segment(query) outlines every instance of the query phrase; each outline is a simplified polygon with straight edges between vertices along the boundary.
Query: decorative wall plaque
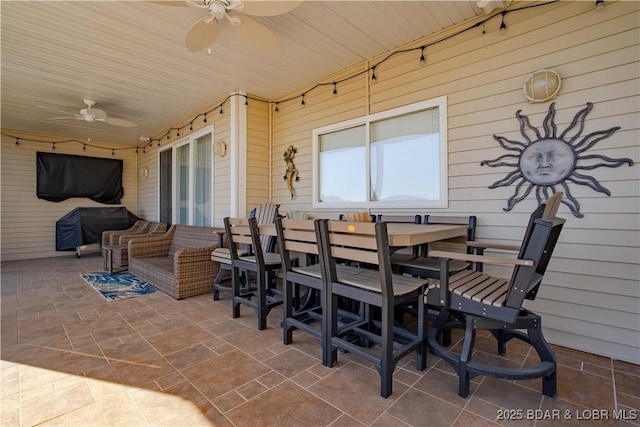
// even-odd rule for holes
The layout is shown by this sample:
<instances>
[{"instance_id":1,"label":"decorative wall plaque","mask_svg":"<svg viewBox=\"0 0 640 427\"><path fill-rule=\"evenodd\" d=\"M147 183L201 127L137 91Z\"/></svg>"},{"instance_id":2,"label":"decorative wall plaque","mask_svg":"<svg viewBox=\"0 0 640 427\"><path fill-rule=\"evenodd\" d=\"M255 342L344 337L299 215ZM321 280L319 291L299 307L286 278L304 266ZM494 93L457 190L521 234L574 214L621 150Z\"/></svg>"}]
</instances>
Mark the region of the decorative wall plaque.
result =
<instances>
[{"instance_id":1,"label":"decorative wall plaque","mask_svg":"<svg viewBox=\"0 0 640 427\"><path fill-rule=\"evenodd\" d=\"M584 154L600 141L613 135L621 127L615 127L605 130L596 131L583 135L585 119L594 106L589 101L584 108L576 113L570 125L559 134L555 122L555 103L551 103L541 130L531 125L529 118L518 110L516 116L520 123L520 131L524 141L513 141L501 136L493 135L494 139L506 150L513 152L499 157L493 160L483 160L480 164L492 167L509 167L516 168L501 179L488 187L492 189L516 184L514 193L507 201L507 205L504 211L509 211L519 202L527 198L534 188L538 204L558 191L563 191L566 196L561 203L567 205L574 216L580 218L584 216L580 211L580 205L571 192L569 183L586 186L596 191L611 196L610 191L601 185L594 177L582 172L602 167L615 168L624 164L633 165L633 161L628 158L615 159L599 154Z\"/></svg>"}]
</instances>

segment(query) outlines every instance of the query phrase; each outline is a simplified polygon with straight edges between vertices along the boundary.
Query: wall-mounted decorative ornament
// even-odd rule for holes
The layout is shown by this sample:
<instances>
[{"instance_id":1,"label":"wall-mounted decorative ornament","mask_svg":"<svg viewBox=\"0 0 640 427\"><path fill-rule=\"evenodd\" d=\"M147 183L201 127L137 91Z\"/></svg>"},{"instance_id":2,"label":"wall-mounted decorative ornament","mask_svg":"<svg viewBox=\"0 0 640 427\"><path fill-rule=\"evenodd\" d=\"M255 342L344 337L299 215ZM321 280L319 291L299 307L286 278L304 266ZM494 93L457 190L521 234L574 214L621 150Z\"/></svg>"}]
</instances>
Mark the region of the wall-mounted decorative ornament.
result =
<instances>
[{"instance_id":1,"label":"wall-mounted decorative ornament","mask_svg":"<svg viewBox=\"0 0 640 427\"><path fill-rule=\"evenodd\" d=\"M293 199L295 195L295 190L293 186L293 182L299 180L298 171L293 161L296 154L298 150L291 145L283 153L283 157L286 164L286 170L285 174L283 178L287 183L288 188L291 195L291 199Z\"/></svg>"},{"instance_id":2,"label":"wall-mounted decorative ornament","mask_svg":"<svg viewBox=\"0 0 640 427\"><path fill-rule=\"evenodd\" d=\"M568 206L574 216L580 218L584 216L580 211L580 205L571 192L569 183L586 186L596 191L611 196L610 191L601 185L594 177L577 172L581 170L591 170L601 167L615 168L626 164L633 165L633 161L628 158L613 159L599 154L583 154L598 142L613 135L620 127L583 134L586 117L593 108L593 104L589 102L585 108L576 113L570 125L558 136L555 121L555 103L551 103L547 114L543 122L543 131L531 125L528 117L517 111L516 116L520 123L520 131L524 141L513 141L501 136L493 135L494 139L506 150L516 154L506 154L493 160L484 160L479 164L494 167L503 166L517 168L502 179L489 186L490 190L515 184L515 193L508 199L505 211L509 211L519 202L525 199L534 188L538 203L560 190L567 196L561 202Z\"/></svg>"},{"instance_id":3,"label":"wall-mounted decorative ornament","mask_svg":"<svg viewBox=\"0 0 640 427\"><path fill-rule=\"evenodd\" d=\"M556 98L561 86L561 78L556 71L549 69L542 69L531 74L524 83L523 90L525 96L530 103L544 102Z\"/></svg>"}]
</instances>

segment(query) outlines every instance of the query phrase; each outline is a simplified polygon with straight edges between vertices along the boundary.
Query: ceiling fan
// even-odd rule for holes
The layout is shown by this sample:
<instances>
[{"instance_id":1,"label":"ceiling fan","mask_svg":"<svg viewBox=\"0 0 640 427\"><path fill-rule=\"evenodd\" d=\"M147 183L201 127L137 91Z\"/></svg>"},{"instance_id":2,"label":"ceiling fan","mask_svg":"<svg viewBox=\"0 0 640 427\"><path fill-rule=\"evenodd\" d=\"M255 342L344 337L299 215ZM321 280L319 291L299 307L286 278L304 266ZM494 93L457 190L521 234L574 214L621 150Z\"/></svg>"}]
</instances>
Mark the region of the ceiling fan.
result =
<instances>
[{"instance_id":1,"label":"ceiling fan","mask_svg":"<svg viewBox=\"0 0 640 427\"><path fill-rule=\"evenodd\" d=\"M96 104L94 101L87 99L83 99L84 102L88 107L81 109L79 114L55 109L47 107L41 106L39 108L65 113L71 116L53 117L48 120L66 120L70 119L83 120L87 122L103 122L110 125L124 127L134 127L137 125L127 120L118 118L108 117L105 111L95 108L91 108Z\"/></svg>"},{"instance_id":2,"label":"ceiling fan","mask_svg":"<svg viewBox=\"0 0 640 427\"><path fill-rule=\"evenodd\" d=\"M193 52L199 51L209 47L219 34L221 25L228 24L230 29L242 40L257 49L268 52L277 53L281 51L280 43L274 33L264 25L246 15L261 16L274 16L286 13L297 7L302 1L241 0L187 0L185 1L152 1L157 4L176 6L187 6L208 9L209 15L196 21L189 29L186 35L185 42L188 49Z\"/></svg>"}]
</instances>

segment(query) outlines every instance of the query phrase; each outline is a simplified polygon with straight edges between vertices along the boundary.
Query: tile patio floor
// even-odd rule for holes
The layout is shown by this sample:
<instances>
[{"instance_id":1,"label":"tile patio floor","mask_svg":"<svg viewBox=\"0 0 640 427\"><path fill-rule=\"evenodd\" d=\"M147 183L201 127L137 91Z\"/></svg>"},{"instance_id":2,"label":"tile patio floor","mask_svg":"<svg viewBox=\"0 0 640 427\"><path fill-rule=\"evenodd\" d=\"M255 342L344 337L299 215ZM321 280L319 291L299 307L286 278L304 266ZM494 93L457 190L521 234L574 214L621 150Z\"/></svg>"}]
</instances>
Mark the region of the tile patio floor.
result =
<instances>
[{"instance_id":1,"label":"tile patio floor","mask_svg":"<svg viewBox=\"0 0 640 427\"><path fill-rule=\"evenodd\" d=\"M540 381L511 382L483 377L474 378L469 399L457 397L457 379L448 365L431 354L426 371L416 371L414 357L407 357L395 372L393 395L386 400L379 396L379 375L369 363L341 352L336 368L322 367L320 345L304 333L294 333L294 344L283 346L279 323L281 311L271 312L268 330L257 331L255 313L245 309L239 319L231 319L228 294L215 303L210 294L178 301L159 293L108 303L79 277L79 273L103 270L99 254L47 259L4 262L1 269L1 426L47 425L182 426L214 425L221 426L464 426L514 425L537 426L566 425L640 425L640 420L613 420L614 410L630 419L640 411L640 366L553 345L558 361L558 399L550 399L540 394ZM527 416L527 409L552 415L558 409L561 420L500 421L496 418L506 408ZM529 346L510 342L504 364L521 365L531 356ZM479 356L496 359L486 337L478 340ZM610 419L575 419L607 414ZM573 421L563 419L567 413L572 415Z\"/></svg>"}]
</instances>

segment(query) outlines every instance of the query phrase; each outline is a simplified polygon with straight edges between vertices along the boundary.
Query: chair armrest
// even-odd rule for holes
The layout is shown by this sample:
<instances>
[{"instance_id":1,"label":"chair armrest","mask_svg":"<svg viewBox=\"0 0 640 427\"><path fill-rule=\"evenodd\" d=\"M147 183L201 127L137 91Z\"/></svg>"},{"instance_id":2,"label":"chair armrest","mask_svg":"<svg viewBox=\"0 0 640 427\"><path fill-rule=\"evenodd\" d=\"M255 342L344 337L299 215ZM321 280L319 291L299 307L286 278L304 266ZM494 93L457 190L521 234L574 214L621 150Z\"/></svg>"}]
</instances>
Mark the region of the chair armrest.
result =
<instances>
[{"instance_id":1,"label":"chair armrest","mask_svg":"<svg viewBox=\"0 0 640 427\"><path fill-rule=\"evenodd\" d=\"M512 245L495 243L479 241L467 241L466 244L469 247L473 248L486 249L490 249L508 251L519 252L520 247L516 245Z\"/></svg>"},{"instance_id":2,"label":"chair armrest","mask_svg":"<svg viewBox=\"0 0 640 427\"><path fill-rule=\"evenodd\" d=\"M119 235L117 243L123 244L136 237L140 237L142 236L146 237L148 235L144 232L132 232L128 233Z\"/></svg>"},{"instance_id":3,"label":"chair armrest","mask_svg":"<svg viewBox=\"0 0 640 427\"><path fill-rule=\"evenodd\" d=\"M478 255L454 252L432 250L428 252L430 257L440 258L444 258L463 261L478 262L486 264L491 264L515 266L516 265L529 266L533 266L534 262L530 260L514 258Z\"/></svg>"},{"instance_id":4,"label":"chair armrest","mask_svg":"<svg viewBox=\"0 0 640 427\"><path fill-rule=\"evenodd\" d=\"M173 236L171 235L161 235L163 236L143 237L136 237L128 242L128 253L130 258L143 258L161 256L167 256L172 242Z\"/></svg>"},{"instance_id":5,"label":"chair armrest","mask_svg":"<svg viewBox=\"0 0 640 427\"><path fill-rule=\"evenodd\" d=\"M214 262L211 258L212 251L217 248L217 244L212 246L197 248L187 248L178 250L174 256L174 273L175 277L179 277L181 274L183 269L188 268L193 268L194 265L204 263L210 263Z\"/></svg>"}]
</instances>

